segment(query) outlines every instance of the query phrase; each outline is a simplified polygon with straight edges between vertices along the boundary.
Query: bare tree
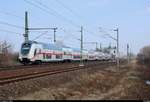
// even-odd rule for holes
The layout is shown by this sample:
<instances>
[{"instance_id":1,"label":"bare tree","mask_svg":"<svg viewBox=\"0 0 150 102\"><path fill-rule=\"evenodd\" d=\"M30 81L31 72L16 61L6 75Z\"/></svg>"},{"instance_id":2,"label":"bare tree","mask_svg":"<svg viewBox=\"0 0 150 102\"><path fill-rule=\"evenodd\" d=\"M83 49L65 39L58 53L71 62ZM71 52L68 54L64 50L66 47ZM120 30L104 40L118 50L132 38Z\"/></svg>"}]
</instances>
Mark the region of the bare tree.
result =
<instances>
[{"instance_id":1,"label":"bare tree","mask_svg":"<svg viewBox=\"0 0 150 102\"><path fill-rule=\"evenodd\" d=\"M0 44L0 66L11 65L15 62L18 56L17 55L19 54L15 54L13 51L12 45L10 44L6 41L2 42Z\"/></svg>"},{"instance_id":2,"label":"bare tree","mask_svg":"<svg viewBox=\"0 0 150 102\"><path fill-rule=\"evenodd\" d=\"M142 48L137 56L138 63L139 62L143 64L150 65L149 62L150 64L150 46L146 46Z\"/></svg>"}]
</instances>

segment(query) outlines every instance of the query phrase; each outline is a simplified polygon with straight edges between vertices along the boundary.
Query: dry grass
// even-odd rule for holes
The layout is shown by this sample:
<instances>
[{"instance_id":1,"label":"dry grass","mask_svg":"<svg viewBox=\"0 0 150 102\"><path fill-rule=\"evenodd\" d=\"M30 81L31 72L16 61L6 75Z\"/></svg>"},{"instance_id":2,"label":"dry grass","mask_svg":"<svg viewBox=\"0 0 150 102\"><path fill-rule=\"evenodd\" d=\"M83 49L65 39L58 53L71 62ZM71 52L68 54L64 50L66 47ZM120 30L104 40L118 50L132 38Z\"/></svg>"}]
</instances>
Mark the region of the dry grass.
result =
<instances>
[{"instance_id":1,"label":"dry grass","mask_svg":"<svg viewBox=\"0 0 150 102\"><path fill-rule=\"evenodd\" d=\"M86 71L81 74L76 74L76 77L75 77L68 82L60 84L56 86L54 86L54 85L47 88L43 88L39 91L32 93L29 94L25 96L17 98L15 99L29 100L27 99L34 100L102 100L100 99L107 100L122 99L129 100L127 99L142 100L146 100L150 99L150 86L146 85L145 82L142 77L143 75L139 69L141 69L141 66L136 65L136 62L134 62L130 64L132 65L126 66L121 66L120 69L116 69L116 67L109 67L103 70Z\"/></svg>"},{"instance_id":2,"label":"dry grass","mask_svg":"<svg viewBox=\"0 0 150 102\"><path fill-rule=\"evenodd\" d=\"M35 94L29 94L26 96L19 98L20 99L26 99L41 100L45 100L49 99L56 100L58 99L69 100L75 99L76 100L92 99L102 99L108 96L110 92L109 91L113 89L119 82L121 77L120 77L123 72L121 73L117 73L115 67L114 70L108 70L108 67L106 70L100 71L95 72L91 74L92 73L87 72L83 73L83 74L76 77L72 80L69 82L65 84L63 84L57 87L43 88L43 89L39 91L34 93ZM111 68L113 68L112 66Z\"/></svg>"}]
</instances>

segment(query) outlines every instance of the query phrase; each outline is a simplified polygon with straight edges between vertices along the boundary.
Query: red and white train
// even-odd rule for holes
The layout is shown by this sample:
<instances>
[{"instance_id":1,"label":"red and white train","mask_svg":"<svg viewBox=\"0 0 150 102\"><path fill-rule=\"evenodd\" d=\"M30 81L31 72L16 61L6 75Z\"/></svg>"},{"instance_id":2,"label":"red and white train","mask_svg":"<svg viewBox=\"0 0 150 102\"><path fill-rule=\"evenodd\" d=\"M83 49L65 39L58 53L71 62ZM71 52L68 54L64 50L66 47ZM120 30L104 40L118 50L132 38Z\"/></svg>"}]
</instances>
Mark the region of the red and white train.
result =
<instances>
[{"instance_id":1,"label":"red and white train","mask_svg":"<svg viewBox=\"0 0 150 102\"><path fill-rule=\"evenodd\" d=\"M24 43L23 43L20 50L19 57L19 61L24 64L36 63L49 62L67 61L79 61L81 57L80 50L81 49L71 48L66 46L62 46L57 44L47 44L34 41L29 41ZM111 55L107 54L107 55L101 52L91 51L83 50L83 56L82 54L83 60L110 60L112 58Z\"/></svg>"}]
</instances>

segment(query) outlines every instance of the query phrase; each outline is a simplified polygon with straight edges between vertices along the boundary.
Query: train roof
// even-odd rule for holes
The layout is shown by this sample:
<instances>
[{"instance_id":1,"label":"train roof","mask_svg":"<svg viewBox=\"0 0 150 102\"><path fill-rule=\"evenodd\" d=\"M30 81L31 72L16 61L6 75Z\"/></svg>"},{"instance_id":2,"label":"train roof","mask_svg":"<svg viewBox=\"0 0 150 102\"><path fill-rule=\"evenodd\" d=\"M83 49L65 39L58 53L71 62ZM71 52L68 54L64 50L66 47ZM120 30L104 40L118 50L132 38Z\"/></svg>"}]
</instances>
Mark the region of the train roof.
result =
<instances>
[{"instance_id":1,"label":"train roof","mask_svg":"<svg viewBox=\"0 0 150 102\"><path fill-rule=\"evenodd\" d=\"M49 44L41 43L44 49L49 49L58 50L62 50L62 47L57 45L58 44Z\"/></svg>"},{"instance_id":2,"label":"train roof","mask_svg":"<svg viewBox=\"0 0 150 102\"><path fill-rule=\"evenodd\" d=\"M69 48L73 50L73 51L80 52L80 48L72 48L65 45L61 45L53 43L46 43L34 41L29 41L26 43L33 44L41 44L42 45L44 49L49 49L58 50L62 50L64 48ZM89 51L84 49L83 49L83 51ZM24 41L24 43L25 43L25 42Z\"/></svg>"},{"instance_id":3,"label":"train roof","mask_svg":"<svg viewBox=\"0 0 150 102\"><path fill-rule=\"evenodd\" d=\"M72 51L80 52L82 50L79 48L70 48L74 50ZM87 51L89 50L83 49L83 51Z\"/></svg>"},{"instance_id":4,"label":"train roof","mask_svg":"<svg viewBox=\"0 0 150 102\"><path fill-rule=\"evenodd\" d=\"M33 41L29 41L26 43L30 44L38 44L42 45L44 49L48 49L52 50L50 49L57 50L62 50L62 46L56 45L58 44L48 43L50 44L46 43L39 42ZM23 42L25 43L27 42Z\"/></svg>"}]
</instances>

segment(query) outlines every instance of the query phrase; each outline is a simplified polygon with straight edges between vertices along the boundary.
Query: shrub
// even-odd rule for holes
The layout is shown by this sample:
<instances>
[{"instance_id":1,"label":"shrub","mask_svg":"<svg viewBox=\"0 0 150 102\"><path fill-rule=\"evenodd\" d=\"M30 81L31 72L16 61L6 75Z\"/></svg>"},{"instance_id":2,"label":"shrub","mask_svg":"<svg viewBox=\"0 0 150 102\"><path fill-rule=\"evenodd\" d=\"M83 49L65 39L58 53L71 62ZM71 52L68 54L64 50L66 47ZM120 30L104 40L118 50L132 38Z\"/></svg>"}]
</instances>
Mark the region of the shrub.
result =
<instances>
[{"instance_id":1,"label":"shrub","mask_svg":"<svg viewBox=\"0 0 150 102\"><path fill-rule=\"evenodd\" d=\"M150 46L145 46L145 47L141 49L139 54L137 55L137 59L140 64L144 64L149 66L150 64Z\"/></svg>"}]
</instances>

